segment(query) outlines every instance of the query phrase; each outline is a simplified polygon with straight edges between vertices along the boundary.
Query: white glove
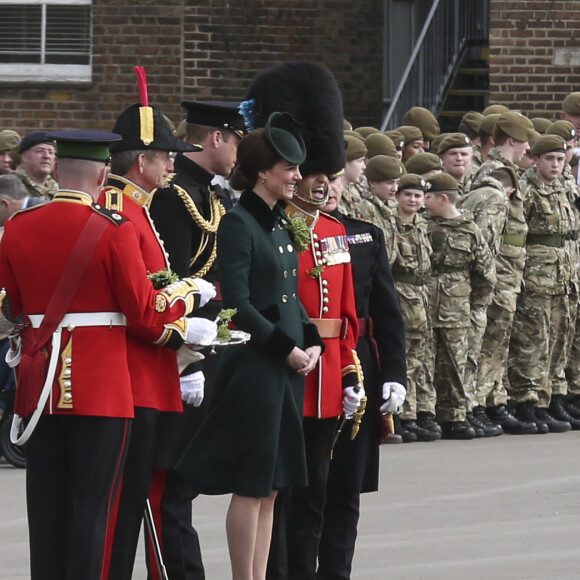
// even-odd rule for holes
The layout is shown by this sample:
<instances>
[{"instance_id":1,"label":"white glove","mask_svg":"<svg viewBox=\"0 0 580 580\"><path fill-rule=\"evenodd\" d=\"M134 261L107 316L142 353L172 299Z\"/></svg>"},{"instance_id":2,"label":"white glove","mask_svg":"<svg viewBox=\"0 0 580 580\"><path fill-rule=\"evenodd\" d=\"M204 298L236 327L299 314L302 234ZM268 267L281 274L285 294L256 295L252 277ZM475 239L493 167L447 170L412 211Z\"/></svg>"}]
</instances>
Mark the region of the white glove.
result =
<instances>
[{"instance_id":1,"label":"white glove","mask_svg":"<svg viewBox=\"0 0 580 580\"><path fill-rule=\"evenodd\" d=\"M350 386L343 389L343 411L346 416L351 416L355 413L359 406L362 399L365 395L364 387L354 387Z\"/></svg>"},{"instance_id":2,"label":"white glove","mask_svg":"<svg viewBox=\"0 0 580 580\"><path fill-rule=\"evenodd\" d=\"M389 414L396 413L399 408L403 405L406 395L406 389L400 383L394 382L385 382L383 385L383 390L382 397L385 401L380 408L380 412L383 414Z\"/></svg>"},{"instance_id":3,"label":"white glove","mask_svg":"<svg viewBox=\"0 0 580 580\"><path fill-rule=\"evenodd\" d=\"M204 397L204 386L205 378L202 371L198 371L192 374L180 377L180 386L182 399L186 404L190 404L196 407L200 406Z\"/></svg>"},{"instance_id":4,"label":"white glove","mask_svg":"<svg viewBox=\"0 0 580 580\"><path fill-rule=\"evenodd\" d=\"M187 326L185 342L190 344L201 345L206 345L211 343L215 338L217 334L217 324L213 321L200 317L186 318Z\"/></svg>"},{"instance_id":5,"label":"white glove","mask_svg":"<svg viewBox=\"0 0 580 580\"><path fill-rule=\"evenodd\" d=\"M209 300L216 297L217 293L215 286L211 283L206 281L201 278L193 278L192 280L196 285L200 292L200 302L199 307L203 307Z\"/></svg>"}]
</instances>

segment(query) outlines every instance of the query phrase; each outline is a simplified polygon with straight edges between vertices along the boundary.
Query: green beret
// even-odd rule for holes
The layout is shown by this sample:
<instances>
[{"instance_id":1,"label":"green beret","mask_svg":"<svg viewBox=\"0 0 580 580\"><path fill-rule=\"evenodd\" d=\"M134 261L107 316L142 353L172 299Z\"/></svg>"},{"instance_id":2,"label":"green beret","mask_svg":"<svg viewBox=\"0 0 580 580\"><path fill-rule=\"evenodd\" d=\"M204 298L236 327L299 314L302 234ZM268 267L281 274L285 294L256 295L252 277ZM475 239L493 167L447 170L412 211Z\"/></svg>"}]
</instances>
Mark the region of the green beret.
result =
<instances>
[{"instance_id":1,"label":"green beret","mask_svg":"<svg viewBox=\"0 0 580 580\"><path fill-rule=\"evenodd\" d=\"M431 150L436 151L437 151L438 147L441 142L446 136L450 134L451 133L441 133L439 136L434 139L431 143Z\"/></svg>"},{"instance_id":2,"label":"green beret","mask_svg":"<svg viewBox=\"0 0 580 580\"><path fill-rule=\"evenodd\" d=\"M367 152L367 149L363 141L353 136L349 135L345 135L344 138L347 145L346 152L346 160L350 161L361 158L366 156Z\"/></svg>"},{"instance_id":3,"label":"green beret","mask_svg":"<svg viewBox=\"0 0 580 580\"><path fill-rule=\"evenodd\" d=\"M428 179L428 183L430 184L429 192L459 191L459 187L457 181L449 174L445 173L441 173L433 176Z\"/></svg>"},{"instance_id":4,"label":"green beret","mask_svg":"<svg viewBox=\"0 0 580 580\"><path fill-rule=\"evenodd\" d=\"M531 148L536 141L541 137L542 137L542 134L534 130L530 136L529 137L528 143L530 147Z\"/></svg>"},{"instance_id":5,"label":"green beret","mask_svg":"<svg viewBox=\"0 0 580 580\"><path fill-rule=\"evenodd\" d=\"M378 182L383 181L387 181L401 178L406 172L404 165L397 159L393 157L385 155L378 155L370 159L365 168L365 175L368 180Z\"/></svg>"},{"instance_id":6,"label":"green beret","mask_svg":"<svg viewBox=\"0 0 580 580\"><path fill-rule=\"evenodd\" d=\"M419 174L424 174L430 171L440 169L438 170L443 170L442 162L438 155L432 153L424 152L413 155L405 164L405 167L408 173Z\"/></svg>"},{"instance_id":7,"label":"green beret","mask_svg":"<svg viewBox=\"0 0 580 580\"><path fill-rule=\"evenodd\" d=\"M386 155L396 157L397 155L397 150L395 145L391 138L385 134L381 133L376 133L368 136L365 140L365 144L367 148L367 156L369 159L377 155Z\"/></svg>"},{"instance_id":8,"label":"green beret","mask_svg":"<svg viewBox=\"0 0 580 580\"><path fill-rule=\"evenodd\" d=\"M552 134L548 135L545 135L536 140L531 149L531 154L535 156L539 156L546 153L553 152L566 152L566 141L560 136Z\"/></svg>"},{"instance_id":9,"label":"green beret","mask_svg":"<svg viewBox=\"0 0 580 580\"><path fill-rule=\"evenodd\" d=\"M518 113L508 111L508 112L501 114L496 123L496 125L507 135L520 142L528 142L531 136L531 132L534 128L532 122L526 117Z\"/></svg>"},{"instance_id":10,"label":"green beret","mask_svg":"<svg viewBox=\"0 0 580 580\"><path fill-rule=\"evenodd\" d=\"M440 134L440 127L438 122L432 112L425 108L421 107L414 107L405 113L402 119L403 126L414 126L420 129L424 139L431 141Z\"/></svg>"},{"instance_id":11,"label":"green beret","mask_svg":"<svg viewBox=\"0 0 580 580\"><path fill-rule=\"evenodd\" d=\"M498 113L494 113L484 116L480 124L479 132L489 136L493 135L493 131L497 121L501 115Z\"/></svg>"},{"instance_id":12,"label":"green beret","mask_svg":"<svg viewBox=\"0 0 580 580\"><path fill-rule=\"evenodd\" d=\"M480 124L484 117L480 112L471 111L467 113L462 117L462 122L466 124L470 129L476 133L479 133Z\"/></svg>"},{"instance_id":13,"label":"green beret","mask_svg":"<svg viewBox=\"0 0 580 580\"><path fill-rule=\"evenodd\" d=\"M417 127L409 125L404 125L397 127L397 131L403 135L404 141L405 146L415 141L419 140L423 141L423 135L420 129Z\"/></svg>"},{"instance_id":14,"label":"green beret","mask_svg":"<svg viewBox=\"0 0 580 580\"><path fill-rule=\"evenodd\" d=\"M348 120L344 119L343 120L343 129L346 130L352 130L352 125Z\"/></svg>"},{"instance_id":15,"label":"green beret","mask_svg":"<svg viewBox=\"0 0 580 580\"><path fill-rule=\"evenodd\" d=\"M509 108L503 105L496 104L492 105L491 105L484 109L483 113L484 117L490 114L502 114L509 111Z\"/></svg>"},{"instance_id":16,"label":"green beret","mask_svg":"<svg viewBox=\"0 0 580 580\"><path fill-rule=\"evenodd\" d=\"M552 121L548 119L536 117L531 119L533 125L535 130L539 133L543 135L552 123Z\"/></svg>"},{"instance_id":17,"label":"green beret","mask_svg":"<svg viewBox=\"0 0 580 580\"><path fill-rule=\"evenodd\" d=\"M400 151L403 150L405 143L403 134L397 130L391 130L384 132L393 142L395 144L396 150Z\"/></svg>"},{"instance_id":18,"label":"green beret","mask_svg":"<svg viewBox=\"0 0 580 580\"><path fill-rule=\"evenodd\" d=\"M463 133L451 133L446 136L442 139L438 145L437 152L439 155L450 149L455 148L463 148L472 147L472 144L468 136Z\"/></svg>"},{"instance_id":19,"label":"green beret","mask_svg":"<svg viewBox=\"0 0 580 580\"><path fill-rule=\"evenodd\" d=\"M580 92L573 92L567 96L564 100L562 108L565 113L575 116L580 116Z\"/></svg>"},{"instance_id":20,"label":"green beret","mask_svg":"<svg viewBox=\"0 0 580 580\"><path fill-rule=\"evenodd\" d=\"M563 120L559 120L551 124L546 131L545 134L550 134L557 135L563 138L567 141L569 141L577 138L577 133L574 125L568 121Z\"/></svg>"},{"instance_id":21,"label":"green beret","mask_svg":"<svg viewBox=\"0 0 580 580\"><path fill-rule=\"evenodd\" d=\"M365 141L364 137L357 132L353 130L346 130L345 129L344 134L346 137L348 135L356 138L363 142Z\"/></svg>"},{"instance_id":22,"label":"green beret","mask_svg":"<svg viewBox=\"0 0 580 580\"><path fill-rule=\"evenodd\" d=\"M363 138L365 138L369 135L375 133L379 133L380 131L376 128L368 126L362 126L364 127L359 127L355 129L356 132L360 134Z\"/></svg>"},{"instance_id":23,"label":"green beret","mask_svg":"<svg viewBox=\"0 0 580 580\"><path fill-rule=\"evenodd\" d=\"M0 133L0 152L9 151L16 147L20 145L22 139L19 134L15 131L11 130L2 130Z\"/></svg>"},{"instance_id":24,"label":"green beret","mask_svg":"<svg viewBox=\"0 0 580 580\"><path fill-rule=\"evenodd\" d=\"M429 188L427 181L418 174L410 173L406 173L400 180L398 184L398 190L399 192L405 189L416 189L421 190L424 192L428 190Z\"/></svg>"}]
</instances>

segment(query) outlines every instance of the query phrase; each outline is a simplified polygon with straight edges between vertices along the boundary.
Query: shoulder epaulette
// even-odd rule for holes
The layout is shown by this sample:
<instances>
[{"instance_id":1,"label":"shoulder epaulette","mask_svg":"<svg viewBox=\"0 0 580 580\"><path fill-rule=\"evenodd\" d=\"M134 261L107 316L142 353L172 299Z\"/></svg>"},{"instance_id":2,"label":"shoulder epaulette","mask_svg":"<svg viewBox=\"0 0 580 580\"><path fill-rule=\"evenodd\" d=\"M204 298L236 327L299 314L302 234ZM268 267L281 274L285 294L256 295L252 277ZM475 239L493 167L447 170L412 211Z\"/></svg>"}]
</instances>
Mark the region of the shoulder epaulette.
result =
<instances>
[{"instance_id":1,"label":"shoulder epaulette","mask_svg":"<svg viewBox=\"0 0 580 580\"><path fill-rule=\"evenodd\" d=\"M124 202L124 197L123 193L116 188L109 188L104 190L105 198L105 205L106 209L113 211L123 211L124 207L123 200Z\"/></svg>"},{"instance_id":2,"label":"shoulder epaulette","mask_svg":"<svg viewBox=\"0 0 580 580\"><path fill-rule=\"evenodd\" d=\"M93 210L102 215L108 219L113 223L118 226L127 221L122 215L112 210L109 210L99 204L94 204L91 206Z\"/></svg>"}]
</instances>

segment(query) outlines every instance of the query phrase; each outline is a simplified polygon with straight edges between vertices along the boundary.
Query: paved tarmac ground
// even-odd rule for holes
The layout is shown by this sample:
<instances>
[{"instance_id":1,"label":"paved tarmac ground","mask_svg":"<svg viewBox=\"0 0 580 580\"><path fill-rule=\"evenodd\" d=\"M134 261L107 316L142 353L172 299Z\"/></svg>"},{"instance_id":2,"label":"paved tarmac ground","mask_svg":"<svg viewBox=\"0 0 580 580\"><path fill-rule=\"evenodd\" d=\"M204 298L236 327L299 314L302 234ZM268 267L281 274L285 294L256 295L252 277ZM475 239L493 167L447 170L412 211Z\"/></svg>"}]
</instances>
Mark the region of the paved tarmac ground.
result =
<instances>
[{"instance_id":1,"label":"paved tarmac ground","mask_svg":"<svg viewBox=\"0 0 580 580\"><path fill-rule=\"evenodd\" d=\"M580 578L580 464L579 459L580 433L570 432L562 434L511 436L462 442L443 441L385 446L381 448L381 492L363 496L359 536L352 580L563 580ZM28 577L28 555L24 490L25 471L0 462L0 579L12 580ZM224 529L224 519L229 497L200 497L194 504L195 520L201 539L208 580L227 580L230 576ZM146 579L141 551L133 577L138 580Z\"/></svg>"}]
</instances>

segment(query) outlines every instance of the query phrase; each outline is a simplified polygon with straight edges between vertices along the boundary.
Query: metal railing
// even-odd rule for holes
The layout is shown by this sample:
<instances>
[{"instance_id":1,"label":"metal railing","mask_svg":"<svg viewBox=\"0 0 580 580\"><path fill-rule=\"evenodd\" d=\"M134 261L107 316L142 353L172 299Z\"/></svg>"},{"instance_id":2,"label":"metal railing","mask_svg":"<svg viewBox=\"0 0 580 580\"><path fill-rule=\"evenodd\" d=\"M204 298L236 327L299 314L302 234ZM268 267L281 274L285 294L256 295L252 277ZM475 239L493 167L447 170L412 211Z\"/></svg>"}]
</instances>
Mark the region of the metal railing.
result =
<instances>
[{"instance_id":1,"label":"metal railing","mask_svg":"<svg viewBox=\"0 0 580 580\"><path fill-rule=\"evenodd\" d=\"M424 25L419 35L398 87L390 100L390 104L381 126L381 131L394 128L400 124L400 120L406 111L415 105L429 109L436 115L443 99L445 89L468 41L487 41L489 32L488 0L434 0Z\"/></svg>"}]
</instances>

